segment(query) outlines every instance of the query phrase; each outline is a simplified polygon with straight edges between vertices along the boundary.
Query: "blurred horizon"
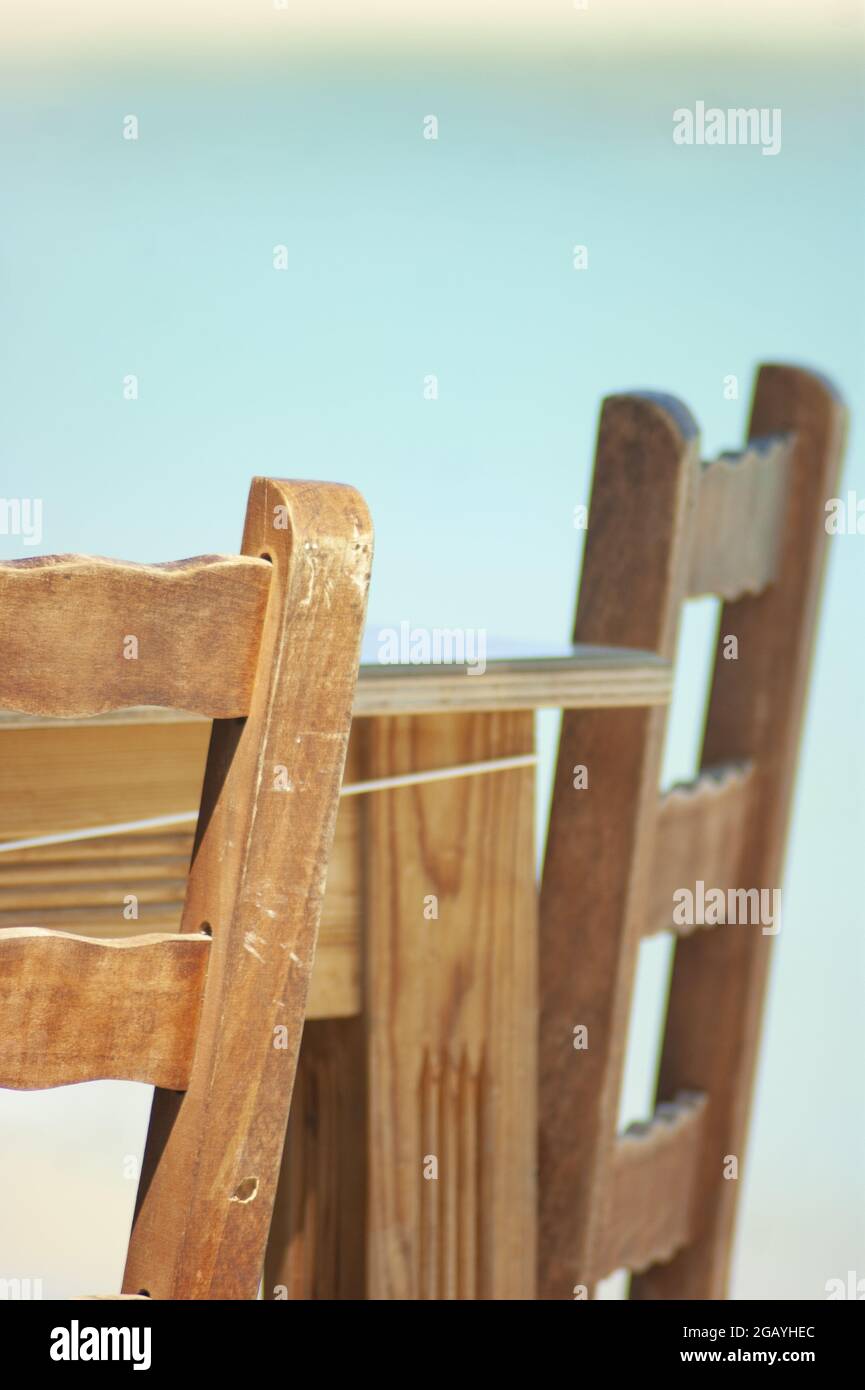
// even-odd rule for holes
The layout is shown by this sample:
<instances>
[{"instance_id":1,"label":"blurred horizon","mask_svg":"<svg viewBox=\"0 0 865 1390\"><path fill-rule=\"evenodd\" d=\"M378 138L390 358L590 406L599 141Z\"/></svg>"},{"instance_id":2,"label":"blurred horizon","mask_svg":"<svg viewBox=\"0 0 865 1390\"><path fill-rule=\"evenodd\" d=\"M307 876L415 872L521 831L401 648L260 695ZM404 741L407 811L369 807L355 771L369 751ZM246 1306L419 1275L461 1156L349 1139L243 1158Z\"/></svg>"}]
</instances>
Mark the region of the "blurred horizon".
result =
<instances>
[{"instance_id":1,"label":"blurred horizon","mask_svg":"<svg viewBox=\"0 0 865 1390\"><path fill-rule=\"evenodd\" d=\"M244 50L255 54L283 43L321 49L332 57L344 49L366 58L368 50L403 52L419 46L428 52L437 47L453 56L516 49L518 56L560 51L562 43L596 43L619 52L638 45L642 50L717 49L719 44L739 57L770 42L785 53L847 47L865 32L865 14L859 0L827 0L817 7L809 0L726 0L723 5L696 8L690 0L569 0L440 0L433 6L396 0L373 0L359 10L356 0L189 0L151 0L147 7L120 7L112 0L91 0L73 9L63 0L6 0L4 11L5 53L20 56L32 52L41 64L55 55L68 62L79 53L108 52L129 40L140 54L150 48L161 63L186 49L210 53L224 48L235 63Z\"/></svg>"}]
</instances>

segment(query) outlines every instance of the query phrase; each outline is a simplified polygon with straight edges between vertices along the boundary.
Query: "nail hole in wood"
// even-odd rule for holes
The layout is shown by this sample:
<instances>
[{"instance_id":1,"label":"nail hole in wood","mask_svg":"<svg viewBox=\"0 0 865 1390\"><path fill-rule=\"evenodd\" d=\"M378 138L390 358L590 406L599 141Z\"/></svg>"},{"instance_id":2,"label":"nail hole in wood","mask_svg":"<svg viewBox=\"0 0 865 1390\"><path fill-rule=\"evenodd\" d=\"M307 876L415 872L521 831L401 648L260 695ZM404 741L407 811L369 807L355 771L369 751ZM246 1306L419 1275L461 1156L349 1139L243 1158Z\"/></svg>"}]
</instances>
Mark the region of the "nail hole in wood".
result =
<instances>
[{"instance_id":1,"label":"nail hole in wood","mask_svg":"<svg viewBox=\"0 0 865 1390\"><path fill-rule=\"evenodd\" d=\"M245 1204L254 1200L258 1191L259 1181L258 1177L250 1177L243 1180L237 1187L230 1200Z\"/></svg>"}]
</instances>

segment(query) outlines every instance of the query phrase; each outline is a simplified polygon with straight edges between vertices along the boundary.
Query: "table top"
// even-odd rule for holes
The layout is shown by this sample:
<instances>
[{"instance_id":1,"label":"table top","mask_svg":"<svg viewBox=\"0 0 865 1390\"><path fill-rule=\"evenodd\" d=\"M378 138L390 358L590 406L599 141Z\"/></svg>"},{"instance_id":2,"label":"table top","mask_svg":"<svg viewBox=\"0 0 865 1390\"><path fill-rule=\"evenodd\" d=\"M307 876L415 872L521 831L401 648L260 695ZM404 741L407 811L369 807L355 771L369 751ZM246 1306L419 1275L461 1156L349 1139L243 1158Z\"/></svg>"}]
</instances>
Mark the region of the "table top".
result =
<instances>
[{"instance_id":1,"label":"table top","mask_svg":"<svg viewBox=\"0 0 865 1390\"><path fill-rule=\"evenodd\" d=\"M655 655L631 650L583 646L532 651L526 643L524 650L504 654L502 647L493 647L484 664L403 664L363 663L360 668L354 710L355 716L375 716L404 713L530 709L612 707L669 703L672 678L670 664Z\"/></svg>"},{"instance_id":2,"label":"table top","mask_svg":"<svg viewBox=\"0 0 865 1390\"><path fill-rule=\"evenodd\" d=\"M392 663L365 659L360 667L353 712L356 718L406 714L534 709L547 707L565 709L647 706L670 703L672 675L670 663L653 654L634 650L584 646L534 649L531 644L491 644L485 662ZM125 709L85 719L52 719L0 710L0 729L32 726L113 723L127 724L202 720L202 715L147 706Z\"/></svg>"}]
</instances>

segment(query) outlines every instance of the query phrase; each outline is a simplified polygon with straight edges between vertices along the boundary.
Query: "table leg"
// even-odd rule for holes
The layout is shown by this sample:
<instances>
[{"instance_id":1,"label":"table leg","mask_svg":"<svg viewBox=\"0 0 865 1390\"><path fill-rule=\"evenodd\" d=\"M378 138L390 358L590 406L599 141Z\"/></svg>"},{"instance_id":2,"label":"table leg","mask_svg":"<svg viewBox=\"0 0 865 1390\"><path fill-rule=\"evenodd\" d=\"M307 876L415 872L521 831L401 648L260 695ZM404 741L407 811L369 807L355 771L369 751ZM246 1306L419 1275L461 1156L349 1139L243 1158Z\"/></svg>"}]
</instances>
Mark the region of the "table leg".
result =
<instances>
[{"instance_id":1,"label":"table leg","mask_svg":"<svg viewBox=\"0 0 865 1390\"><path fill-rule=\"evenodd\" d=\"M364 1018L307 1024L266 1277L267 1297L279 1285L292 1297L396 1299L508 1299L534 1296L537 965L533 771L531 767L371 794L364 798L362 883ZM366 778L413 772L531 752L535 743L531 712L400 716L355 722Z\"/></svg>"},{"instance_id":2,"label":"table leg","mask_svg":"<svg viewBox=\"0 0 865 1390\"><path fill-rule=\"evenodd\" d=\"M267 1255L264 1290L266 1298L349 1300L365 1299L364 1240L365 1178L366 1173L364 1036L361 1017L307 1021L305 1026Z\"/></svg>"}]
</instances>

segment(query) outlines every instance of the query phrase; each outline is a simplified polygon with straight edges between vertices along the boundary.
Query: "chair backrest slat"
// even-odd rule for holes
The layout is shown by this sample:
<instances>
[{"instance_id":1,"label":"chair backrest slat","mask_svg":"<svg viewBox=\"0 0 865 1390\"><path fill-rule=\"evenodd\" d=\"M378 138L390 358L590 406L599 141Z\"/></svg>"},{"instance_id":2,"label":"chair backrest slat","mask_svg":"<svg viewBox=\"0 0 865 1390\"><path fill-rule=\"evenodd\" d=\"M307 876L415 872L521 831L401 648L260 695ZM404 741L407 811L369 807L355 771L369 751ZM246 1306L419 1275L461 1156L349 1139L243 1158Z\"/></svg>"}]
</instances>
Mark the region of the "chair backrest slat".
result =
<instances>
[{"instance_id":1,"label":"chair backrest slat","mask_svg":"<svg viewBox=\"0 0 865 1390\"><path fill-rule=\"evenodd\" d=\"M730 600L762 591L775 577L784 513L783 503L793 440L782 435L751 441L741 453L728 452L703 465L699 477L690 551L689 597L712 595Z\"/></svg>"},{"instance_id":2,"label":"chair backrest slat","mask_svg":"<svg viewBox=\"0 0 865 1390\"><path fill-rule=\"evenodd\" d=\"M58 717L84 717L142 704L190 710L213 718L245 715L250 707L263 619L271 578L271 566L261 557L209 556L160 565L140 565L83 556L58 556L0 563L0 706L29 714Z\"/></svg>"},{"instance_id":3,"label":"chair backrest slat","mask_svg":"<svg viewBox=\"0 0 865 1390\"><path fill-rule=\"evenodd\" d=\"M595 1262L588 1281L596 1282L623 1268L636 1272L669 1258L692 1237L697 1223L692 1201L696 1185L697 1164L706 1118L706 1096L683 1094L659 1109L650 1123L630 1126L615 1144L606 1191L607 1208L602 1223Z\"/></svg>"},{"instance_id":4,"label":"chair backrest slat","mask_svg":"<svg viewBox=\"0 0 865 1390\"><path fill-rule=\"evenodd\" d=\"M685 934L700 927L687 921L683 912L677 922L675 893L684 886L694 887L698 880L709 886L732 883L736 876L747 824L747 812L755 781L753 763L743 763L707 770L691 783L678 785L661 797L658 805L652 872L643 931L648 936L664 930Z\"/></svg>"},{"instance_id":5,"label":"chair backrest slat","mask_svg":"<svg viewBox=\"0 0 865 1390\"><path fill-rule=\"evenodd\" d=\"M151 934L117 940L99 940L36 928L13 928L0 932L0 1086L12 1089L41 1089L105 1078L133 1080L181 1090L188 1085L211 942L207 935Z\"/></svg>"}]
</instances>

